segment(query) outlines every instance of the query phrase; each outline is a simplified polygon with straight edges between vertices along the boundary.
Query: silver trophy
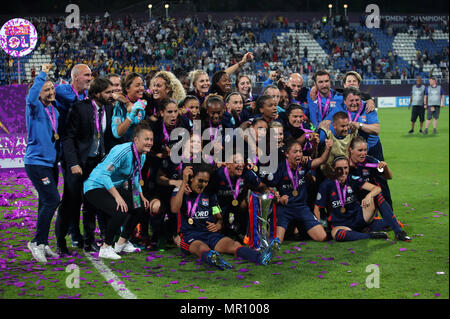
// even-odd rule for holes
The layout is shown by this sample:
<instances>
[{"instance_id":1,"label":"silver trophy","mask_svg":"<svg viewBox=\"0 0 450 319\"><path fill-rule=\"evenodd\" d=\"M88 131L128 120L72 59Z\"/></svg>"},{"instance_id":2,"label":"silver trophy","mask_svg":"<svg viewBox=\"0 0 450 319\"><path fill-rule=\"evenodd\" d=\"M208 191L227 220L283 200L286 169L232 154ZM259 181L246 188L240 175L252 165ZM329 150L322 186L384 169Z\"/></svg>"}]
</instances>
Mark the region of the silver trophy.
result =
<instances>
[{"instance_id":1,"label":"silver trophy","mask_svg":"<svg viewBox=\"0 0 450 319\"><path fill-rule=\"evenodd\" d=\"M259 250L265 250L269 245L275 234L274 234L276 227L273 219L275 194L272 191L264 194L260 194L249 191L248 198L249 196L249 229L248 233L249 241L248 243L250 247ZM271 233L271 227L273 231Z\"/></svg>"}]
</instances>

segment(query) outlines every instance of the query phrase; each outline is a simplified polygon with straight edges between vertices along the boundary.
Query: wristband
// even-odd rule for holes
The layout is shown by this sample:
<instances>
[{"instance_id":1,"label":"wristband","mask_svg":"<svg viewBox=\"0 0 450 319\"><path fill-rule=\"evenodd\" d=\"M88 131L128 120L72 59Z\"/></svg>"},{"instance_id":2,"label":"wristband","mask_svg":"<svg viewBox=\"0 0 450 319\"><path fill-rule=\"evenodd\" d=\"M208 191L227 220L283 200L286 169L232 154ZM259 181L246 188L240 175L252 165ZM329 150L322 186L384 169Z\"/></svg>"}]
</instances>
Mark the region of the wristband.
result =
<instances>
[{"instance_id":1,"label":"wristband","mask_svg":"<svg viewBox=\"0 0 450 319\"><path fill-rule=\"evenodd\" d=\"M132 123L134 120L135 116L134 112L128 112L126 116L126 118L130 120Z\"/></svg>"}]
</instances>

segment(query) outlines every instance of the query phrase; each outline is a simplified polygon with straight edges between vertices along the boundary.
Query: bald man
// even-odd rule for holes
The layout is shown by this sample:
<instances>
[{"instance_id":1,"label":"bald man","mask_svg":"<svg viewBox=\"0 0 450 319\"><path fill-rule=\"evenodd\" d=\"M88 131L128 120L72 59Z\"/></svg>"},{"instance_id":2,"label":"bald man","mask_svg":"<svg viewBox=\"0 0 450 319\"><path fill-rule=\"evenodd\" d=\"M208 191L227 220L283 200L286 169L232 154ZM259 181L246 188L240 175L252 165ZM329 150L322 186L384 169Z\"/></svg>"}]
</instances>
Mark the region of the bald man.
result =
<instances>
[{"instance_id":1,"label":"bald man","mask_svg":"<svg viewBox=\"0 0 450 319\"><path fill-rule=\"evenodd\" d=\"M72 68L71 73L71 84L65 84L59 85L55 88L56 94L56 100L58 104L58 110L60 113L60 124L64 126L67 113L74 103L88 98L88 91L90 83L92 79L92 75L89 66L82 64L77 64Z\"/></svg>"},{"instance_id":2,"label":"bald man","mask_svg":"<svg viewBox=\"0 0 450 319\"><path fill-rule=\"evenodd\" d=\"M301 105L306 102L307 102L307 88L303 87L303 77L298 73L292 73L289 78L286 84L288 92L290 95L290 102L293 103L297 103Z\"/></svg>"},{"instance_id":3,"label":"bald man","mask_svg":"<svg viewBox=\"0 0 450 319\"><path fill-rule=\"evenodd\" d=\"M88 99L88 90L92 79L92 75L89 66L82 64L76 64L71 71L71 84L62 84L55 87L57 107L60 114L58 127L62 128L61 129L60 137L64 137L66 134L65 126L67 115L72 106L79 101ZM80 232L79 223L80 217L78 213L70 228L73 243L80 248L84 248L84 243L83 238ZM61 163L63 168L63 175L65 175L65 169L66 165L62 159ZM59 229L57 226L55 230L58 237ZM64 149L62 149L61 156L64 151Z\"/></svg>"}]
</instances>

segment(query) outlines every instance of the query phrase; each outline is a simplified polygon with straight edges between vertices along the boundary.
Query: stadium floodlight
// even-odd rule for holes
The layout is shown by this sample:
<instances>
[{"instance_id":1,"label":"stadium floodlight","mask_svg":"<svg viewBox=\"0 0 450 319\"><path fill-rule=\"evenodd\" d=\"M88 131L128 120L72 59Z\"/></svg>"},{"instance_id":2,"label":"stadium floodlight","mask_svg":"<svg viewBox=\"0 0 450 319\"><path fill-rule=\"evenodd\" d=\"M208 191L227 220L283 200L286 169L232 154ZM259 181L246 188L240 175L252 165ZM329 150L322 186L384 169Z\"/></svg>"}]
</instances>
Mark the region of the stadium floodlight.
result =
<instances>
[{"instance_id":1,"label":"stadium floodlight","mask_svg":"<svg viewBox=\"0 0 450 319\"><path fill-rule=\"evenodd\" d=\"M148 4L149 14L149 20L153 19L152 18L152 4Z\"/></svg>"},{"instance_id":2,"label":"stadium floodlight","mask_svg":"<svg viewBox=\"0 0 450 319\"><path fill-rule=\"evenodd\" d=\"M169 4L165 4L164 6L166 11L166 19L170 18L169 17L168 14Z\"/></svg>"},{"instance_id":3,"label":"stadium floodlight","mask_svg":"<svg viewBox=\"0 0 450 319\"><path fill-rule=\"evenodd\" d=\"M329 15L331 18L332 13L332 9L333 5L331 4L328 5L329 11Z\"/></svg>"}]
</instances>

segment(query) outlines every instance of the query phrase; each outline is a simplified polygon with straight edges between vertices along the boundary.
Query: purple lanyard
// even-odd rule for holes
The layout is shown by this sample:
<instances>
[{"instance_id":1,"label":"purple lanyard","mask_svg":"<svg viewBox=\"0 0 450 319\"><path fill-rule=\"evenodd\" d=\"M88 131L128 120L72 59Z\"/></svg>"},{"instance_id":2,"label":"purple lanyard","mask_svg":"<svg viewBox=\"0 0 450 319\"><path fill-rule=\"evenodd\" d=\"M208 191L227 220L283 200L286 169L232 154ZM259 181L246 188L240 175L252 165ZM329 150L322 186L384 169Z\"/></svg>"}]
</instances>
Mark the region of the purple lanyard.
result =
<instances>
[{"instance_id":1,"label":"purple lanyard","mask_svg":"<svg viewBox=\"0 0 450 319\"><path fill-rule=\"evenodd\" d=\"M357 163L358 166L370 168L376 168L378 167L378 163Z\"/></svg>"},{"instance_id":2,"label":"purple lanyard","mask_svg":"<svg viewBox=\"0 0 450 319\"><path fill-rule=\"evenodd\" d=\"M141 166L139 155L136 147L135 143L132 143L132 149L134 154L136 158L137 166L139 173L139 182L143 181L142 177ZM133 176L134 178L135 169L133 172Z\"/></svg>"},{"instance_id":3,"label":"purple lanyard","mask_svg":"<svg viewBox=\"0 0 450 319\"><path fill-rule=\"evenodd\" d=\"M70 85L72 90L76 96L79 101L81 100L78 92L74 89L73 84ZM86 91L85 89L84 96L85 94L85 99L87 99L88 95L87 89Z\"/></svg>"},{"instance_id":4,"label":"purple lanyard","mask_svg":"<svg viewBox=\"0 0 450 319\"><path fill-rule=\"evenodd\" d=\"M56 114L54 110L53 104L51 104L51 114L49 111L47 108L47 107L44 106L44 110L45 110L50 120L52 128L55 134L57 133L57 125Z\"/></svg>"},{"instance_id":5,"label":"purple lanyard","mask_svg":"<svg viewBox=\"0 0 450 319\"><path fill-rule=\"evenodd\" d=\"M340 182L339 184L338 180L335 180L335 182L339 198L339 200L343 208L345 206L347 193L347 186L346 183L342 192L341 191Z\"/></svg>"},{"instance_id":6,"label":"purple lanyard","mask_svg":"<svg viewBox=\"0 0 450 319\"><path fill-rule=\"evenodd\" d=\"M102 114L100 119L99 120L97 108L95 103L92 99L91 103L93 107L94 110L95 122L96 127L98 136L99 140L100 138L102 124L102 121L105 114L105 110L103 107L102 112Z\"/></svg>"},{"instance_id":7,"label":"purple lanyard","mask_svg":"<svg viewBox=\"0 0 450 319\"><path fill-rule=\"evenodd\" d=\"M187 201L188 209L188 216L192 218L195 214L201 194L198 194L198 195L193 205L192 206L192 201Z\"/></svg>"},{"instance_id":8,"label":"purple lanyard","mask_svg":"<svg viewBox=\"0 0 450 319\"><path fill-rule=\"evenodd\" d=\"M236 182L235 188L234 190L233 199L237 199L239 193L240 183L242 179L242 178L239 177ZM224 173L226 177L228 183L232 191L233 191L233 187L229 173L227 167L224 168Z\"/></svg>"},{"instance_id":9,"label":"purple lanyard","mask_svg":"<svg viewBox=\"0 0 450 319\"><path fill-rule=\"evenodd\" d=\"M317 100L317 119L318 123L322 121L324 117L328 114L328 110L331 99L331 93L330 91L323 110L322 107L322 103L320 94L318 91Z\"/></svg>"},{"instance_id":10,"label":"purple lanyard","mask_svg":"<svg viewBox=\"0 0 450 319\"><path fill-rule=\"evenodd\" d=\"M169 135L163 119L162 118L162 122L163 130L164 138L162 142L166 144L170 141L170 137Z\"/></svg>"},{"instance_id":11,"label":"purple lanyard","mask_svg":"<svg viewBox=\"0 0 450 319\"><path fill-rule=\"evenodd\" d=\"M180 176L182 176L183 166L183 161L185 158L183 154L180 161L180 162L176 169L177 169ZM192 155L190 158L190 162L192 162Z\"/></svg>"},{"instance_id":12,"label":"purple lanyard","mask_svg":"<svg viewBox=\"0 0 450 319\"><path fill-rule=\"evenodd\" d=\"M354 119L352 119L351 113L350 113L347 108L347 112L350 122L356 122L358 119L363 109L363 104L361 100L360 104L360 107Z\"/></svg>"},{"instance_id":13,"label":"purple lanyard","mask_svg":"<svg viewBox=\"0 0 450 319\"><path fill-rule=\"evenodd\" d=\"M299 177L297 173L298 169L298 165L297 168L295 171L295 179L289 165L288 159L286 159L286 166L288 175L294 189L295 190L297 190L299 183Z\"/></svg>"},{"instance_id":14,"label":"purple lanyard","mask_svg":"<svg viewBox=\"0 0 450 319\"><path fill-rule=\"evenodd\" d=\"M212 123L213 122L209 121L209 129L210 139L211 141L215 141L216 140L219 128L220 127L216 127L214 135L212 133Z\"/></svg>"}]
</instances>

